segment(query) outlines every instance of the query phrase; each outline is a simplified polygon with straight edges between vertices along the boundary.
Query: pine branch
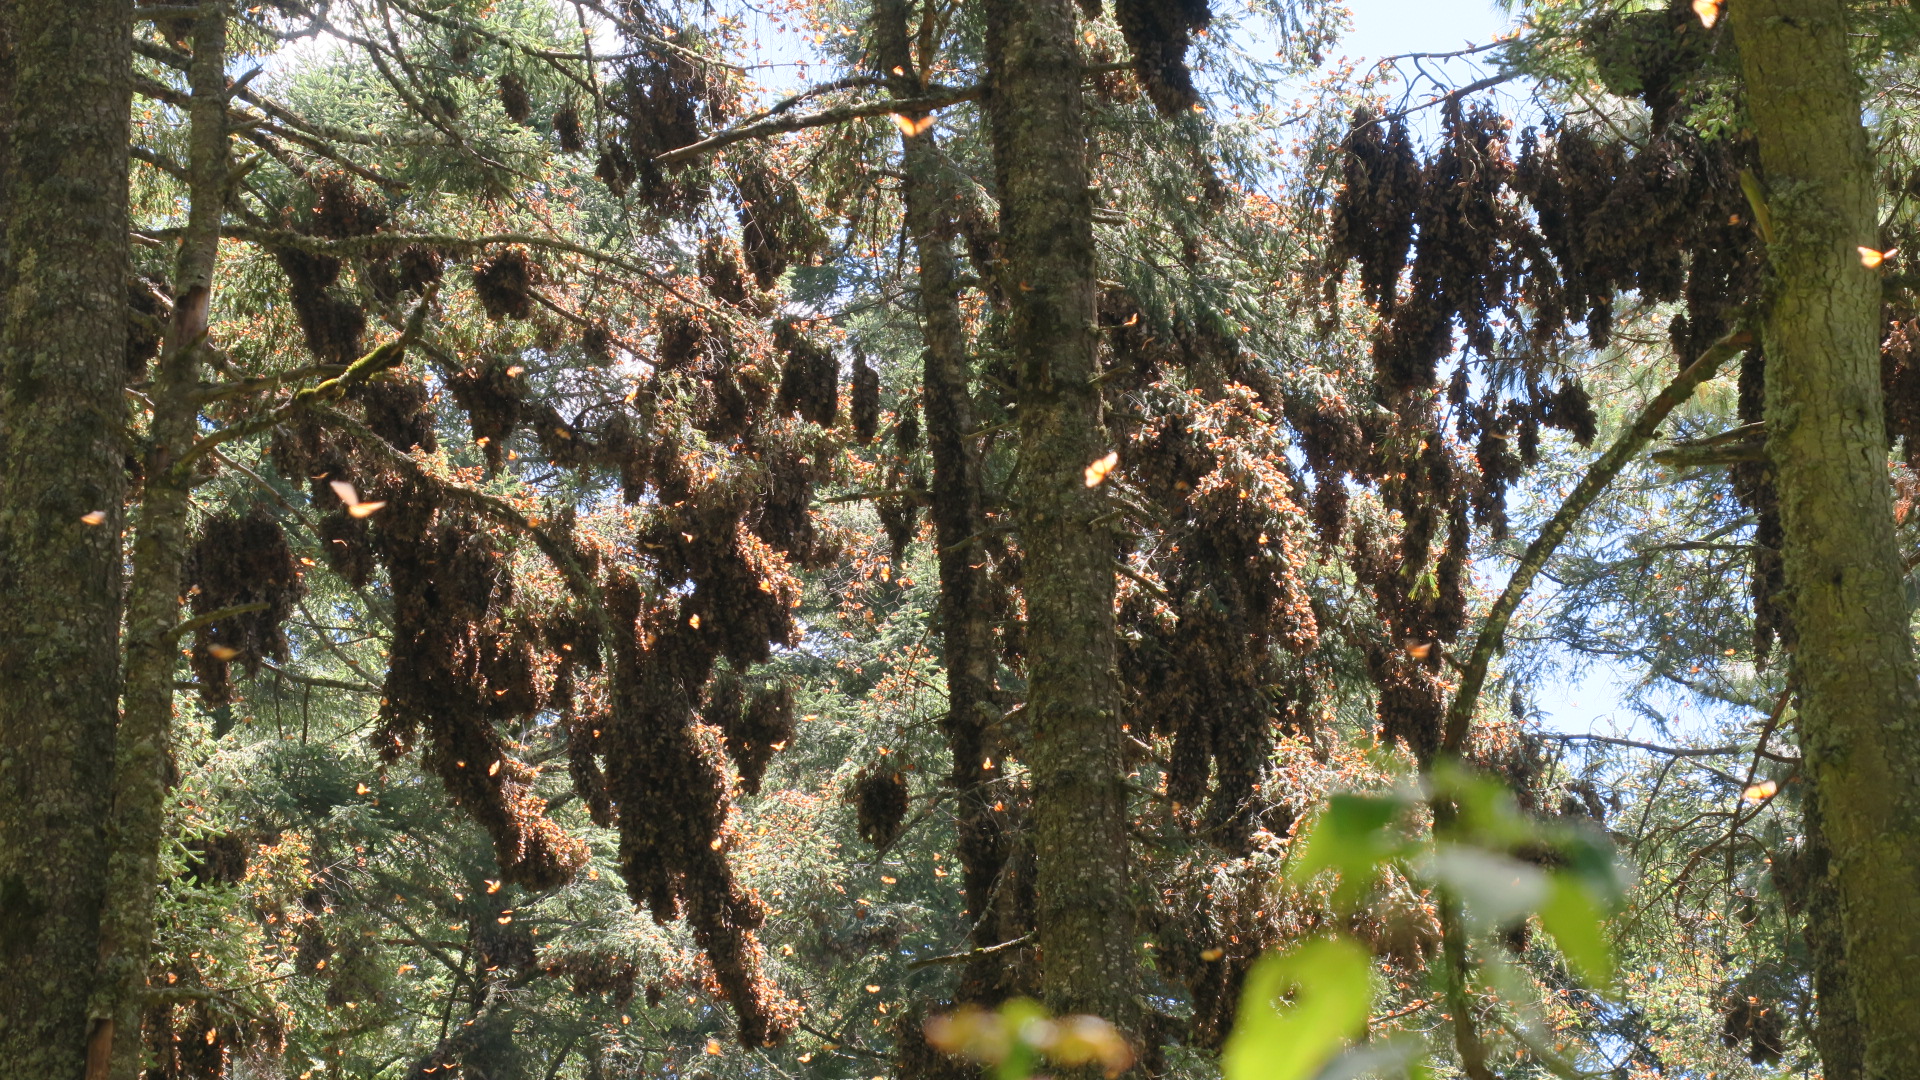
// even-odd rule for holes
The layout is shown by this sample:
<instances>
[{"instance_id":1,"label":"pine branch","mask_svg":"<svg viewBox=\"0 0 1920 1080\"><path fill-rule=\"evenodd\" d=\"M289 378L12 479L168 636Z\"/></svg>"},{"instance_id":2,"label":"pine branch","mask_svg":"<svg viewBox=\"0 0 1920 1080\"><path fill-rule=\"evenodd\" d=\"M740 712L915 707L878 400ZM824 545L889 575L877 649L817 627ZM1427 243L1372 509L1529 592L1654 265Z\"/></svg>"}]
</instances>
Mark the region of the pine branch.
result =
<instances>
[{"instance_id":1,"label":"pine branch","mask_svg":"<svg viewBox=\"0 0 1920 1080\"><path fill-rule=\"evenodd\" d=\"M431 484L442 494L527 535L555 566L585 605L607 640L611 640L611 627L599 587L574 552L546 531L537 526L508 501L433 476L411 457L397 450L359 420L322 405L314 405L312 410L316 416L353 434L361 445L381 455L392 466Z\"/></svg>"},{"instance_id":2,"label":"pine branch","mask_svg":"<svg viewBox=\"0 0 1920 1080\"><path fill-rule=\"evenodd\" d=\"M474 235L427 233L379 233L329 240L287 230L228 224L221 235L269 247L283 247L320 255L373 255L415 244L452 251L468 251L498 245L520 245L567 253L607 265L649 281L678 300L725 324L740 325L737 317L684 293L658 273L613 252L536 233L494 233ZM156 235L167 236L168 230L157 230Z\"/></svg>"},{"instance_id":3,"label":"pine branch","mask_svg":"<svg viewBox=\"0 0 1920 1080\"><path fill-rule=\"evenodd\" d=\"M1493 654L1502 649L1505 631L1536 577L1582 515L1629 462L1652 439L1659 426L1730 358L1746 350L1754 341L1751 332L1738 328L1710 347L1643 408L1636 420L1590 468L1528 548L1511 576L1505 590L1488 615L1462 671L1462 681L1446 715L1442 747L1447 756L1457 755L1463 748Z\"/></svg>"},{"instance_id":4,"label":"pine branch","mask_svg":"<svg viewBox=\"0 0 1920 1080\"><path fill-rule=\"evenodd\" d=\"M270 661L262 660L261 665L278 676L297 684L327 689L334 689L356 693L378 696L384 694L380 687L368 683L346 681L306 675L275 664Z\"/></svg>"},{"instance_id":5,"label":"pine branch","mask_svg":"<svg viewBox=\"0 0 1920 1080\"><path fill-rule=\"evenodd\" d=\"M737 142L881 115L925 112L976 99L981 95L981 87L944 88L919 98L886 100L858 103L790 117L782 117L734 127L687 146L668 151L653 158L654 164L664 166L683 164Z\"/></svg>"},{"instance_id":6,"label":"pine branch","mask_svg":"<svg viewBox=\"0 0 1920 1080\"><path fill-rule=\"evenodd\" d=\"M267 610L270 605L265 602L255 602L245 604L235 605L194 617L177 624L170 633L170 638L176 640L198 630L238 615Z\"/></svg>"},{"instance_id":7,"label":"pine branch","mask_svg":"<svg viewBox=\"0 0 1920 1080\"><path fill-rule=\"evenodd\" d=\"M284 405L259 418L231 426L204 438L180 456L170 470L177 479L185 477L197 461L224 443L273 429L301 411L341 397L352 387L404 361L405 349L420 335L438 288L437 283L429 286L399 334L348 366L342 373L317 385L300 390Z\"/></svg>"}]
</instances>

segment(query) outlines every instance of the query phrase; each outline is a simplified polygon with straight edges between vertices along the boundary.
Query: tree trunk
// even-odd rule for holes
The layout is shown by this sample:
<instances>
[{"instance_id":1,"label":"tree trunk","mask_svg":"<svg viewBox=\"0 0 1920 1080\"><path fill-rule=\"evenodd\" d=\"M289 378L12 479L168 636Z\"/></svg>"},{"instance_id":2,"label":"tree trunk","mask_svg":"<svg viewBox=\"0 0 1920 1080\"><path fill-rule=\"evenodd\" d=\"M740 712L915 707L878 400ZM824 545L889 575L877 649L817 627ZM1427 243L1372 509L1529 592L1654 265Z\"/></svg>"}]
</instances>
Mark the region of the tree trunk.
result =
<instances>
[{"instance_id":1,"label":"tree trunk","mask_svg":"<svg viewBox=\"0 0 1920 1080\"><path fill-rule=\"evenodd\" d=\"M6 260L0 331L0 1077L62 1080L83 1075L90 1042L103 1054L89 1018L106 876L105 836L119 690L120 548L126 455L124 394L132 0L12 0L1 9L11 44L12 120L4 193Z\"/></svg>"},{"instance_id":2,"label":"tree trunk","mask_svg":"<svg viewBox=\"0 0 1920 1080\"><path fill-rule=\"evenodd\" d=\"M924 340L923 378L928 447L932 460L931 509L941 584L939 610L948 701L944 728L952 756L951 783L958 795L957 846L968 910L974 922L969 945L982 950L1025 933L1002 917L1008 904L995 902L1007 856L1002 815L994 811L996 785L1004 776L1004 764L991 752L986 735L1000 714L992 702L996 651L980 535L984 528L979 452L968 436L976 426L965 333L959 304L951 202L954 190L933 131L902 135L905 226L916 256ZM908 0L877 0L874 9L878 60L895 98L925 97L910 43ZM994 1004L1013 993L1008 951L976 955L962 973L958 995L961 1001Z\"/></svg>"},{"instance_id":3,"label":"tree trunk","mask_svg":"<svg viewBox=\"0 0 1920 1080\"><path fill-rule=\"evenodd\" d=\"M1864 1040L1849 981L1836 891L1829 875L1830 855L1816 798L1806 798L1804 814L1805 845L1803 857L1806 888L1804 937L1812 959L1816 1012L1813 1040L1822 1062L1824 1080L1861 1080Z\"/></svg>"},{"instance_id":4,"label":"tree trunk","mask_svg":"<svg viewBox=\"0 0 1920 1080\"><path fill-rule=\"evenodd\" d=\"M1036 919L1044 999L1054 1010L1091 1012L1133 1027L1139 967L1133 944L1125 779L1115 666L1114 540L1101 521L1107 506L1104 487L1086 484L1087 467L1109 453L1097 381L1092 208L1073 0L993 0L985 5L989 78L987 98L1005 257L998 271L1011 307L1009 338L1018 377L1019 472L1014 497L1023 558L1033 837L1037 862Z\"/></svg>"},{"instance_id":5,"label":"tree trunk","mask_svg":"<svg viewBox=\"0 0 1920 1080\"><path fill-rule=\"evenodd\" d=\"M1793 666L1801 689L1800 734L1804 758L1825 825L1853 995L1866 1037L1864 1074L1871 1079L1920 1076L1920 866L1920 700L1892 517L1879 371L1880 279L1861 261L1858 246L1877 246L1874 175L1840 0L1742 0L1729 6L1764 175L1771 280L1765 326L1768 447L1781 507L1788 606L1798 640Z\"/></svg>"},{"instance_id":6,"label":"tree trunk","mask_svg":"<svg viewBox=\"0 0 1920 1080\"><path fill-rule=\"evenodd\" d=\"M229 151L225 109L226 16L224 7L210 5L195 22L190 80L189 218L177 253L173 289L176 301L149 394L152 417L128 596L125 699L116 752L109 891L102 927L101 969L105 1014L113 1027L112 1080L138 1080L142 1050L140 1023L153 931L174 713L174 678L178 660L174 629L180 619L180 592L193 474L174 467L196 438L198 405L192 395L199 384L227 185Z\"/></svg>"}]
</instances>

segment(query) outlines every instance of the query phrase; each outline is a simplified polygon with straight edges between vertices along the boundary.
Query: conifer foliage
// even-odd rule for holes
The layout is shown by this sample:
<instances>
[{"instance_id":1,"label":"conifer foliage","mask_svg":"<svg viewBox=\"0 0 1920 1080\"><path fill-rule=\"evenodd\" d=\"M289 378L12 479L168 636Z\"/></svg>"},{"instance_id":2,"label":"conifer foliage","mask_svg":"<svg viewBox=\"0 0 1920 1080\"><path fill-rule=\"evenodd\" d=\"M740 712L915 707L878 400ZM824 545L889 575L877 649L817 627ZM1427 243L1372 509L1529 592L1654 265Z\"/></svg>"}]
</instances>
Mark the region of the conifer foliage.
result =
<instances>
[{"instance_id":1,"label":"conifer foliage","mask_svg":"<svg viewBox=\"0 0 1920 1080\"><path fill-rule=\"evenodd\" d=\"M1141 1076L1205 1076L1229 1041L1263 955L1333 935L1358 943L1384 974L1367 1045L1399 1054L1415 1041L1478 1080L1549 1059L1541 1031L1593 1061L1708 1072L1746 1063L1845 1070L1842 943L1818 802L1782 741L1798 722L1781 489L1765 451L1782 390L1752 332L1782 258L1728 29L1691 5L1534 4L1518 36L1471 53L1502 66L1471 89L1401 102L1333 75L1292 153L1281 88L1317 68L1335 15L1320 5L1169 0L741 6L581 0L279 0L256 8L152 11L134 30L132 230L114 226L111 351L118 495L66 529L133 528L110 564L129 573L124 662L96 672L148 726L119 748L111 876L143 930L108 936L93 1006L137 1029L95 1028L95 1078L539 1076L955 1080L969 1070L941 1037L1020 996L1107 1014ZM1612 934L1618 993L1588 994L1558 911L1487 926L1463 919L1462 821L1513 806L1488 864L1525 881L1562 882L1558 838L1608 829L1650 867ZM1653 665L1672 688L1741 712L1718 745L1562 734L1532 726L1529 690L1560 648ZM1885 286L1881 372L1898 538L1920 493L1920 305L1899 262L1920 190L1901 124L1887 120L1883 231L1857 250ZM1351 790L1394 808L1372 884L1297 872ZM1654 463L1624 458L1639 402L1701 356L1740 356L1739 376L1667 414ZM1520 549L1558 593L1482 618ZM1477 91L1523 72L1537 81L1526 127ZM760 35L794 33L805 64L773 76ZM1905 70L1906 40L1863 14L1882 63ZM0 216L21 187L0 123ZM1569 525L1566 491L1622 477ZM1067 1018L1019 1037L1111 1030ZM0 875L0 918L27 893ZM275 52L310 37L336 52Z\"/></svg>"}]
</instances>

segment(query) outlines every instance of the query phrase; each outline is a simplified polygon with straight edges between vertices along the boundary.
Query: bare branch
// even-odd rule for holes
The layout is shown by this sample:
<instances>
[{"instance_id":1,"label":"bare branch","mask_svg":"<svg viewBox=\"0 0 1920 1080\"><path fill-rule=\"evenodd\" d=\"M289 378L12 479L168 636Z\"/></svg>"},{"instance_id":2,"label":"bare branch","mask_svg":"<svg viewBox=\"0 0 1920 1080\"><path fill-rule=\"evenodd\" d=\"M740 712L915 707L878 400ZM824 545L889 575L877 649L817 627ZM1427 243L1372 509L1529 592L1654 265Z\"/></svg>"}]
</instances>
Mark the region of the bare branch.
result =
<instances>
[{"instance_id":1,"label":"bare branch","mask_svg":"<svg viewBox=\"0 0 1920 1080\"><path fill-rule=\"evenodd\" d=\"M1030 932L1017 938L990 946L951 954L942 955L911 961L907 966L911 970L930 966L968 962L979 957L991 955L1023 946L1031 942L1035 936Z\"/></svg>"},{"instance_id":2,"label":"bare branch","mask_svg":"<svg viewBox=\"0 0 1920 1080\"><path fill-rule=\"evenodd\" d=\"M938 89L921 98L876 101L838 107L792 117L781 117L735 127L715 134L703 140L656 156L652 162L662 166L682 164L737 142L816 127L887 114L925 112L977 99L982 92L980 86Z\"/></svg>"},{"instance_id":3,"label":"bare branch","mask_svg":"<svg viewBox=\"0 0 1920 1080\"><path fill-rule=\"evenodd\" d=\"M175 640L203 628L238 615L267 610L270 605L265 602L254 602L219 609L184 621L176 625L170 633L170 637Z\"/></svg>"}]
</instances>

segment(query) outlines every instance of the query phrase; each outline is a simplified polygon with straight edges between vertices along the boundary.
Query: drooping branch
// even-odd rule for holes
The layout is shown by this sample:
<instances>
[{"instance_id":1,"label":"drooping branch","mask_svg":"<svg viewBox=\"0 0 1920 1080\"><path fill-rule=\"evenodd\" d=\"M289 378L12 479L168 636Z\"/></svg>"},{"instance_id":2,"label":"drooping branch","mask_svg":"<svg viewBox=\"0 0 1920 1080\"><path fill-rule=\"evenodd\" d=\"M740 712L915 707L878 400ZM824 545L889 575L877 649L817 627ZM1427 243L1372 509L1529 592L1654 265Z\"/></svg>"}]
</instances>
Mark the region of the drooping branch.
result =
<instances>
[{"instance_id":1,"label":"drooping branch","mask_svg":"<svg viewBox=\"0 0 1920 1080\"><path fill-rule=\"evenodd\" d=\"M1634 422L1589 469L1527 549L1483 625L1463 668L1460 685L1448 710L1443 733L1443 751L1456 756L1463 748L1492 657L1502 647L1505 631L1532 583L1578 520L1634 456L1651 440L1661 424L1728 360L1746 350L1754 341L1752 333L1741 327L1717 341L1646 405Z\"/></svg>"}]
</instances>

